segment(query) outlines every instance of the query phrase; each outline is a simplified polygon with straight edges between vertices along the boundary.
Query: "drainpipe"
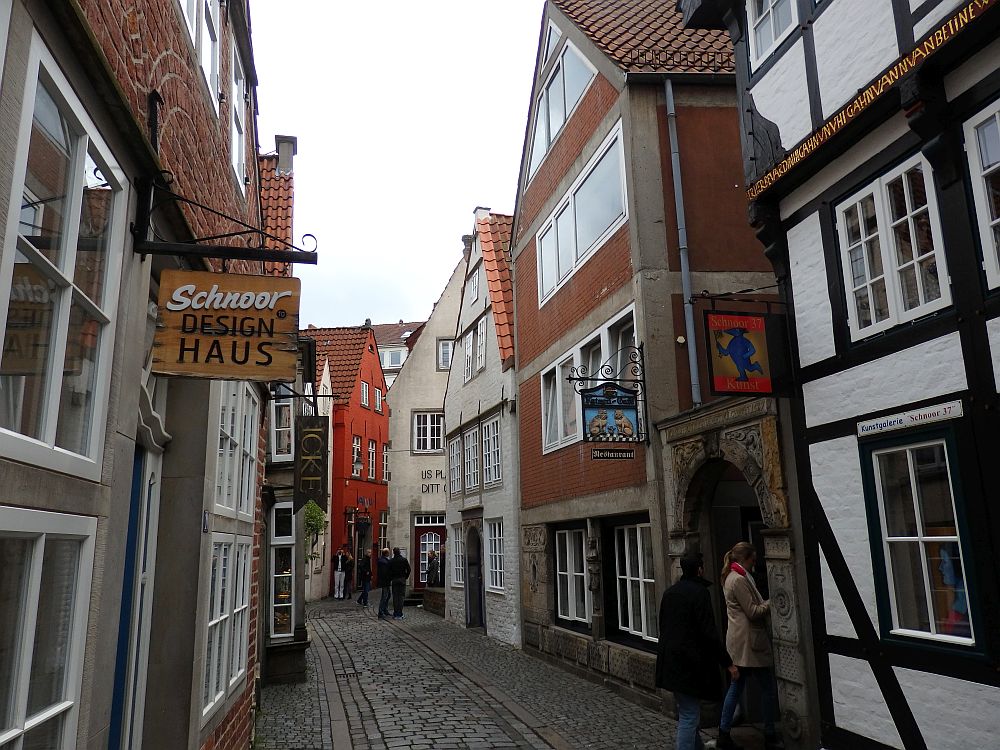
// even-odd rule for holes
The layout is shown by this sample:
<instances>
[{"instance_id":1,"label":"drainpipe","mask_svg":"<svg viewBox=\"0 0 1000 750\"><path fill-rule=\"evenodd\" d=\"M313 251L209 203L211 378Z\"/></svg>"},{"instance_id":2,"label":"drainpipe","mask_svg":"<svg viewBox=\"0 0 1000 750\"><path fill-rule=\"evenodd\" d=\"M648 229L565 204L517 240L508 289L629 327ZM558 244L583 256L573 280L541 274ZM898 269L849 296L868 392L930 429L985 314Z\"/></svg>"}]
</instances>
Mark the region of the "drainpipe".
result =
<instances>
[{"instance_id":1,"label":"drainpipe","mask_svg":"<svg viewBox=\"0 0 1000 750\"><path fill-rule=\"evenodd\" d=\"M672 81L668 76L665 81L665 89L671 159L671 168L677 223L685 324L693 407L699 407L702 403L700 376L695 334L694 311L692 300L691 277L689 263L687 235L679 150L676 123L676 113Z\"/></svg>"}]
</instances>

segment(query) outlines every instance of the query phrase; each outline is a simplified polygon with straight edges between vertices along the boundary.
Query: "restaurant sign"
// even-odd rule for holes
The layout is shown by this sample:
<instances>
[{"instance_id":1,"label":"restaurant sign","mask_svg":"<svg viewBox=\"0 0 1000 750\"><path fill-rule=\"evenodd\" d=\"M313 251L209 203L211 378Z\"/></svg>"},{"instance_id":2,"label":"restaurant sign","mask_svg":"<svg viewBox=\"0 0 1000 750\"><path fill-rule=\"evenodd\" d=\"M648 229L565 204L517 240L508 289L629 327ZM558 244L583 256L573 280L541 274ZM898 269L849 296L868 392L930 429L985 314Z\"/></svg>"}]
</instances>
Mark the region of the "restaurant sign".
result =
<instances>
[{"instance_id":1,"label":"restaurant sign","mask_svg":"<svg viewBox=\"0 0 1000 750\"><path fill-rule=\"evenodd\" d=\"M775 392L768 344L767 321L770 316L763 314L751 314L714 311L706 311L705 316L711 392L717 395L737 395L770 394Z\"/></svg>"},{"instance_id":2,"label":"restaurant sign","mask_svg":"<svg viewBox=\"0 0 1000 750\"><path fill-rule=\"evenodd\" d=\"M594 387L580 390L583 415L583 440L591 442L639 442L640 436L637 391L624 387L612 382L603 382Z\"/></svg>"},{"instance_id":3,"label":"restaurant sign","mask_svg":"<svg viewBox=\"0 0 1000 750\"><path fill-rule=\"evenodd\" d=\"M152 371L157 374L229 380L294 382L296 376L300 281L291 277L260 276L172 270L163 270L160 279L157 326L153 347Z\"/></svg>"},{"instance_id":4,"label":"restaurant sign","mask_svg":"<svg viewBox=\"0 0 1000 750\"><path fill-rule=\"evenodd\" d=\"M315 502L323 510L327 510L328 460L328 418L324 416L299 416L296 420L296 437L294 457L294 476L293 507L296 512L310 501Z\"/></svg>"}]
</instances>

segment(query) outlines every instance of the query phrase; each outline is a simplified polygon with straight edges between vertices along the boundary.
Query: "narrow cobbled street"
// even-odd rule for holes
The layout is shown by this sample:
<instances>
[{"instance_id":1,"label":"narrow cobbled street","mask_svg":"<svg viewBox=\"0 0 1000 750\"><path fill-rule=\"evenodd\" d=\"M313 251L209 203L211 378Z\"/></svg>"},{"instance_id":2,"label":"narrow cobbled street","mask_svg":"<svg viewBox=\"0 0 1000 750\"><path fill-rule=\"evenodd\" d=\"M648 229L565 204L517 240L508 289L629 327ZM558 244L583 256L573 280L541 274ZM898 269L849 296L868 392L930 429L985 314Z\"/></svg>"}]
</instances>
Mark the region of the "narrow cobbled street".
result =
<instances>
[{"instance_id":1,"label":"narrow cobbled street","mask_svg":"<svg viewBox=\"0 0 1000 750\"><path fill-rule=\"evenodd\" d=\"M454 748L573 748L660 749L674 745L674 723L669 718L631 703L611 691L474 632L457 627L419 609L407 608L404 621L377 621L374 607L363 609L351 602L323 601L308 608L312 639L307 683L265 686L257 719L257 750L364 750Z\"/></svg>"}]
</instances>

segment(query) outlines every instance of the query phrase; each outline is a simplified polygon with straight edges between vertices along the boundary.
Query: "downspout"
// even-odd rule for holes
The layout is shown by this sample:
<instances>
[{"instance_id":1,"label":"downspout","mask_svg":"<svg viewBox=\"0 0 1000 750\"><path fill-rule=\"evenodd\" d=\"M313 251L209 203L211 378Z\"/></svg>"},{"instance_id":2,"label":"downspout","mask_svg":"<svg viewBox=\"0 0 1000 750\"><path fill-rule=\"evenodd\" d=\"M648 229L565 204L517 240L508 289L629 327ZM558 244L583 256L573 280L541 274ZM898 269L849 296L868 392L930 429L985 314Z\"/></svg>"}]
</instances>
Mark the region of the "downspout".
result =
<instances>
[{"instance_id":1,"label":"downspout","mask_svg":"<svg viewBox=\"0 0 1000 750\"><path fill-rule=\"evenodd\" d=\"M665 90L671 158L671 169L677 222L680 263L688 359L691 385L691 395L694 408L702 405L700 375L695 334L694 310L692 300L691 276L689 264L687 235L679 150L676 122L676 113L672 81L668 76L665 80Z\"/></svg>"}]
</instances>

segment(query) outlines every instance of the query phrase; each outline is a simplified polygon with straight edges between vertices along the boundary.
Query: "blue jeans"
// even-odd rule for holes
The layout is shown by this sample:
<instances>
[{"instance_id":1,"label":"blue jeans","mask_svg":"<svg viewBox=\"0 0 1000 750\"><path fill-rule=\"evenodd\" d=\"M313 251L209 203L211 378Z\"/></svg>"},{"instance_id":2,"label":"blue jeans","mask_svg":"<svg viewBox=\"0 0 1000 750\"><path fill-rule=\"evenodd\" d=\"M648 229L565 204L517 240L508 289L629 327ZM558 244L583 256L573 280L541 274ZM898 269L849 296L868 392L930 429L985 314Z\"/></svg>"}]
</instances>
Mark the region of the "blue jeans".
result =
<instances>
[{"instance_id":1,"label":"blue jeans","mask_svg":"<svg viewBox=\"0 0 1000 750\"><path fill-rule=\"evenodd\" d=\"M369 602L369 593L371 588L371 584L370 579L364 579L362 582L362 590L357 603L367 606Z\"/></svg>"},{"instance_id":2,"label":"blue jeans","mask_svg":"<svg viewBox=\"0 0 1000 750\"><path fill-rule=\"evenodd\" d=\"M700 750L704 747L699 732L701 709L700 699L684 693L674 692L675 701L678 717L677 730L676 734L677 740L676 746L677 750Z\"/></svg>"},{"instance_id":3,"label":"blue jeans","mask_svg":"<svg viewBox=\"0 0 1000 750\"><path fill-rule=\"evenodd\" d=\"M746 667L739 667L739 678L731 683L724 700L720 722L720 730L724 732L730 731L736 709L744 690L746 683L752 675L760 688L765 731L766 736L776 734L775 723L778 709L777 702L777 686L771 668L767 667L750 668Z\"/></svg>"},{"instance_id":4,"label":"blue jeans","mask_svg":"<svg viewBox=\"0 0 1000 750\"><path fill-rule=\"evenodd\" d=\"M382 584L378 615L383 616L389 616L389 604L391 596L391 589L388 581Z\"/></svg>"}]
</instances>

